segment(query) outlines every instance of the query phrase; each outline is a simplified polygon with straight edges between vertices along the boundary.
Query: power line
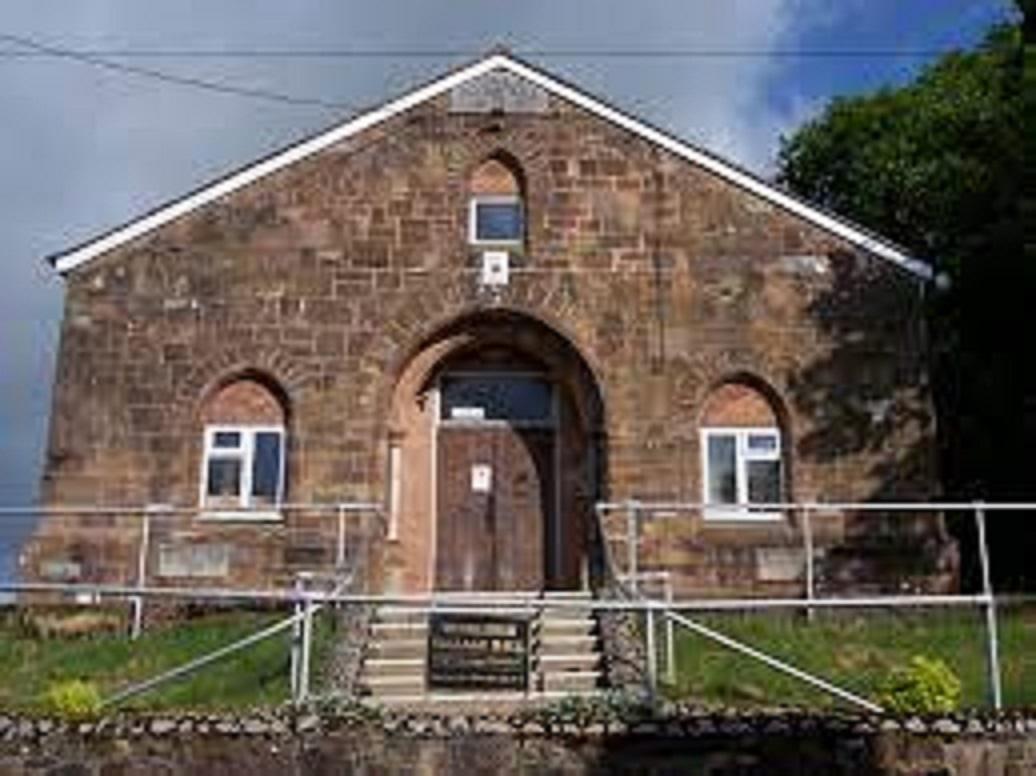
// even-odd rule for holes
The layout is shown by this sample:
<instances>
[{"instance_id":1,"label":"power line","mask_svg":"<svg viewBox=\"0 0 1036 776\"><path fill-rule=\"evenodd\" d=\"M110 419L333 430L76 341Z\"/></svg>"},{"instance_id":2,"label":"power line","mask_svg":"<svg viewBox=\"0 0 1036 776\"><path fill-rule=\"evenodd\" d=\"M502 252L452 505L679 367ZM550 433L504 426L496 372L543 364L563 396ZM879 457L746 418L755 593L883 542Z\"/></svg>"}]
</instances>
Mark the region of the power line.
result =
<instances>
[{"instance_id":1,"label":"power line","mask_svg":"<svg viewBox=\"0 0 1036 776\"><path fill-rule=\"evenodd\" d=\"M70 60L118 73L157 80L177 85L197 88L219 93L268 100L299 106L321 107L327 109L357 111L356 107L348 104L292 95L259 88L245 87L225 82L178 75L150 68L119 63L93 53L54 47L28 38L0 32L0 39L28 49L36 55Z\"/></svg>"},{"instance_id":2,"label":"power line","mask_svg":"<svg viewBox=\"0 0 1036 776\"><path fill-rule=\"evenodd\" d=\"M518 49L511 51L516 56L534 58L653 59L699 58L704 59L771 58L830 58L834 59L901 58L916 58L938 56L953 52L955 48L879 49L789 49L708 48L620 49ZM113 57L129 59L403 59L478 57L486 53L487 49L206 49L92 48L88 49L61 49L61 56L96 57ZM0 59L25 59L58 56L53 48L35 44L30 51L8 50L0 52ZM8 39L29 47L26 40L0 34L0 39Z\"/></svg>"}]
</instances>

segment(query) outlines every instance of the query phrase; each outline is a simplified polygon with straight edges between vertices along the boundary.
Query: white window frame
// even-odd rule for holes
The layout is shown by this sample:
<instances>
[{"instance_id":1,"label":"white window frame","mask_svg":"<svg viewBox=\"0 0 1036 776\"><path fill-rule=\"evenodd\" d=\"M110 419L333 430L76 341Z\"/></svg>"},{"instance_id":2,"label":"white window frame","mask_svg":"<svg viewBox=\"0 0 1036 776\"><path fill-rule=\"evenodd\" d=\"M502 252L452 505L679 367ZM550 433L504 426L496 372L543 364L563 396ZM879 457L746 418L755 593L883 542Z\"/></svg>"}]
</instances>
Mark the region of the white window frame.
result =
<instances>
[{"instance_id":1,"label":"white window frame","mask_svg":"<svg viewBox=\"0 0 1036 776\"><path fill-rule=\"evenodd\" d=\"M700 430L702 473L702 501L706 506L703 513L704 519L756 522L772 522L783 518L781 511L753 509L748 499L748 462L753 461L777 461L779 465L781 496L783 501L784 481L784 472L782 436L779 427L705 427ZM725 505L710 504L709 485L711 477L708 451L710 438L722 436L735 436L735 475L736 503ZM749 451L748 438L752 435L773 437L777 442L773 451Z\"/></svg>"},{"instance_id":2,"label":"white window frame","mask_svg":"<svg viewBox=\"0 0 1036 776\"><path fill-rule=\"evenodd\" d=\"M202 512L201 517L207 519L228 519L258 521L280 521L282 517L280 510L284 495L286 463L286 436L284 427L279 425L237 424L210 424L204 428L204 447L201 466L199 501ZM261 509L254 509L252 491L255 446L256 436L261 433L274 433L280 436L280 455L277 492L272 506L265 506ZM237 508L209 503L208 488L209 462L214 459L229 459L241 461L240 489ZM219 448L215 446L215 436L221 433L240 433L241 445L237 448Z\"/></svg>"},{"instance_id":3,"label":"white window frame","mask_svg":"<svg viewBox=\"0 0 1036 776\"><path fill-rule=\"evenodd\" d=\"M517 247L522 245L524 241L525 223L526 214L523 199L520 195L476 195L471 197L469 204L468 235L470 244L480 246ZM517 238L508 240L496 239L479 239L478 234L478 206L484 204L488 205L499 204L516 204L520 210L522 233Z\"/></svg>"}]
</instances>

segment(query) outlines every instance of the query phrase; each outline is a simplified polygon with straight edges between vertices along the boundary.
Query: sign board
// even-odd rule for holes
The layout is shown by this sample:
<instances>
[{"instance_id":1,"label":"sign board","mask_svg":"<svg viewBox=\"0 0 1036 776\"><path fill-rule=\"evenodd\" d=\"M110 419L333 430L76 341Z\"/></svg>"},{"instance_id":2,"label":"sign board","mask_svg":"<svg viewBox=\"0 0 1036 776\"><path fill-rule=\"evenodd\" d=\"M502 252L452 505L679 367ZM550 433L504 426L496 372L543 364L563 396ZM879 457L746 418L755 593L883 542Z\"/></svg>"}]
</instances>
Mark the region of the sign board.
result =
<instances>
[{"instance_id":1,"label":"sign board","mask_svg":"<svg viewBox=\"0 0 1036 776\"><path fill-rule=\"evenodd\" d=\"M451 419L458 420L483 420L485 417L485 408L478 406L456 406L451 408L450 413Z\"/></svg>"},{"instance_id":2,"label":"sign board","mask_svg":"<svg viewBox=\"0 0 1036 776\"><path fill-rule=\"evenodd\" d=\"M500 689L524 691L528 688L529 666L529 620L520 616L432 613L429 618L428 641L427 682L428 689Z\"/></svg>"},{"instance_id":3,"label":"sign board","mask_svg":"<svg viewBox=\"0 0 1036 776\"><path fill-rule=\"evenodd\" d=\"M492 489L492 467L487 464L474 464L471 468L471 491L477 493L489 493Z\"/></svg>"}]
</instances>

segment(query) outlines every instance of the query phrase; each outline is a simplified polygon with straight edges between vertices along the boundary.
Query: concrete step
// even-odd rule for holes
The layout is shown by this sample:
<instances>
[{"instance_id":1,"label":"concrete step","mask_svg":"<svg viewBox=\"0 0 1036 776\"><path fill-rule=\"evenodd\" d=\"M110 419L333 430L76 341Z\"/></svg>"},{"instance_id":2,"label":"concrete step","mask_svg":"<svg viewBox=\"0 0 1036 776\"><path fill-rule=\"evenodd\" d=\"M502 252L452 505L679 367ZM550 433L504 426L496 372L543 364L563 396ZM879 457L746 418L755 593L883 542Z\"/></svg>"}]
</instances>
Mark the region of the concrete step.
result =
<instances>
[{"instance_id":1,"label":"concrete step","mask_svg":"<svg viewBox=\"0 0 1036 776\"><path fill-rule=\"evenodd\" d=\"M544 620L592 620L594 617L591 611L585 608L567 607L559 607L557 608L545 608L539 619Z\"/></svg>"},{"instance_id":2,"label":"concrete step","mask_svg":"<svg viewBox=\"0 0 1036 776\"><path fill-rule=\"evenodd\" d=\"M592 600L593 597L591 591L581 590L574 590L570 591L548 591L542 595L542 600Z\"/></svg>"},{"instance_id":3,"label":"concrete step","mask_svg":"<svg viewBox=\"0 0 1036 776\"><path fill-rule=\"evenodd\" d=\"M545 642L560 636L592 636L596 629L596 622L591 619L545 619L541 620L536 632L541 642Z\"/></svg>"},{"instance_id":4,"label":"concrete step","mask_svg":"<svg viewBox=\"0 0 1036 776\"><path fill-rule=\"evenodd\" d=\"M585 671L576 671L552 672L540 674L538 685L538 689L549 692L593 691L599 688L602 672L597 670L587 670Z\"/></svg>"},{"instance_id":5,"label":"concrete step","mask_svg":"<svg viewBox=\"0 0 1036 776\"><path fill-rule=\"evenodd\" d=\"M368 658L419 658L424 659L427 653L427 640L419 638L414 639L401 637L379 640L371 640L368 645Z\"/></svg>"},{"instance_id":6,"label":"concrete step","mask_svg":"<svg viewBox=\"0 0 1036 776\"><path fill-rule=\"evenodd\" d=\"M364 665L364 676L369 677L395 676L406 675L423 677L425 672L425 657L391 658L368 658Z\"/></svg>"},{"instance_id":7,"label":"concrete step","mask_svg":"<svg viewBox=\"0 0 1036 776\"><path fill-rule=\"evenodd\" d=\"M372 636L377 640L398 639L412 640L426 636L428 628L427 621L392 621L386 622L372 622L370 627Z\"/></svg>"},{"instance_id":8,"label":"concrete step","mask_svg":"<svg viewBox=\"0 0 1036 776\"><path fill-rule=\"evenodd\" d=\"M407 674L370 676L365 674L360 681L360 688L372 697L379 697L403 695L422 695L425 690L425 678L423 672L417 675Z\"/></svg>"},{"instance_id":9,"label":"concrete step","mask_svg":"<svg viewBox=\"0 0 1036 776\"><path fill-rule=\"evenodd\" d=\"M410 610L403 608L397 608L381 607L376 610L372 618L372 623L423 623L427 622L428 616L426 612L417 610Z\"/></svg>"},{"instance_id":10,"label":"concrete step","mask_svg":"<svg viewBox=\"0 0 1036 776\"><path fill-rule=\"evenodd\" d=\"M366 702L389 706L412 705L431 710L437 709L450 710L469 705L480 711L488 704L496 711L522 708L570 697L583 697L590 698L602 695L602 691L594 689L569 691L559 690L551 691L531 690L527 693L512 691L481 692L475 691L433 691L426 694L406 695L402 694L371 698Z\"/></svg>"},{"instance_id":11,"label":"concrete step","mask_svg":"<svg viewBox=\"0 0 1036 776\"><path fill-rule=\"evenodd\" d=\"M535 658L535 665L538 670L544 673L579 671L593 671L600 665L600 655L595 651L582 654L542 654Z\"/></svg>"},{"instance_id":12,"label":"concrete step","mask_svg":"<svg viewBox=\"0 0 1036 776\"><path fill-rule=\"evenodd\" d=\"M538 642L538 650L540 655L577 654L596 652L598 647L598 638L593 635L581 634L573 635L552 633L547 638L541 638Z\"/></svg>"}]
</instances>

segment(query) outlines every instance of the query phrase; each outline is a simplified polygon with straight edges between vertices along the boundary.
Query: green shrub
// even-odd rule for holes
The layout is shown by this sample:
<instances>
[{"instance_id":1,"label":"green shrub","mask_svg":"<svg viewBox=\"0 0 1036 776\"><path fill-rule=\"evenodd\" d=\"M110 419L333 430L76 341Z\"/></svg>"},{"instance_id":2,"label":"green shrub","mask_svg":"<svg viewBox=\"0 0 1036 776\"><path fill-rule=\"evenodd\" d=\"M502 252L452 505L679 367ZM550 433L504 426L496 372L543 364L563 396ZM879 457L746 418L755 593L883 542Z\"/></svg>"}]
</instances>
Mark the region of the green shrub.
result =
<instances>
[{"instance_id":1,"label":"green shrub","mask_svg":"<svg viewBox=\"0 0 1036 776\"><path fill-rule=\"evenodd\" d=\"M46 693L45 699L47 709L57 715L70 719L83 719L93 717L99 713L101 705L100 695L96 686L92 683L76 679L51 684Z\"/></svg>"},{"instance_id":2,"label":"green shrub","mask_svg":"<svg viewBox=\"0 0 1036 776\"><path fill-rule=\"evenodd\" d=\"M961 700L962 686L958 676L940 659L933 659L914 655L907 667L898 667L892 670L881 684L879 690L879 702L889 711L897 713L948 713L958 708Z\"/></svg>"}]
</instances>

